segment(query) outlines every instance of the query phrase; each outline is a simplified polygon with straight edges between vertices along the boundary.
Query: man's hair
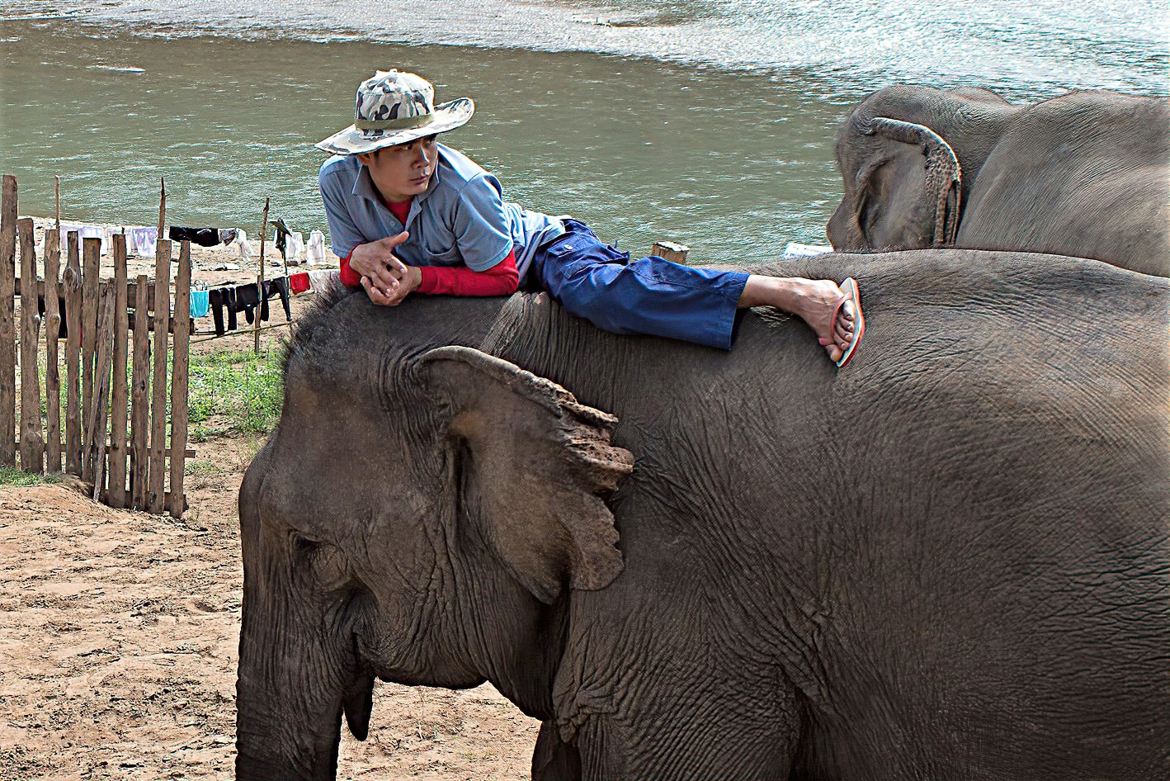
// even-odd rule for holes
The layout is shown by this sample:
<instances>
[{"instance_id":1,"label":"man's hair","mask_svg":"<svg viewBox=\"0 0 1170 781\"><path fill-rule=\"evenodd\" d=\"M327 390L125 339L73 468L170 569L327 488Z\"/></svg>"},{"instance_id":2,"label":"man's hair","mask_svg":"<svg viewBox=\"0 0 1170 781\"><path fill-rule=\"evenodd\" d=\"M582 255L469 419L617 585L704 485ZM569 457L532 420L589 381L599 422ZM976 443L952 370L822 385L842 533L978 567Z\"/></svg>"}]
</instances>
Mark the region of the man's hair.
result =
<instances>
[{"instance_id":1,"label":"man's hair","mask_svg":"<svg viewBox=\"0 0 1170 781\"><path fill-rule=\"evenodd\" d=\"M422 137L398 144L381 147L370 153L375 157L383 151L408 144L414 143L418 141L433 141L437 138L437 134L430 134L432 135Z\"/></svg>"}]
</instances>

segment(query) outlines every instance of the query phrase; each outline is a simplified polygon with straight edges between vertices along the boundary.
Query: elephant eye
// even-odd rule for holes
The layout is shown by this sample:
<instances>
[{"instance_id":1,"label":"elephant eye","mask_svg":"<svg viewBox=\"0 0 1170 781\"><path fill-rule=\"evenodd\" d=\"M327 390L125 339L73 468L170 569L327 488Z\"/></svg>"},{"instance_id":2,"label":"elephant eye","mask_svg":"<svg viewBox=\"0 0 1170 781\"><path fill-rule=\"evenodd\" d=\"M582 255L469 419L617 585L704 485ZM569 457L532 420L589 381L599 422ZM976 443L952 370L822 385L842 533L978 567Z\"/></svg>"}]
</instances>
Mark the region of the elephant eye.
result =
<instances>
[{"instance_id":1,"label":"elephant eye","mask_svg":"<svg viewBox=\"0 0 1170 781\"><path fill-rule=\"evenodd\" d=\"M299 534L293 534L292 551L294 567L297 571L312 577L320 587L327 591L350 590L357 582L351 573L346 558L335 545L311 540Z\"/></svg>"}]
</instances>

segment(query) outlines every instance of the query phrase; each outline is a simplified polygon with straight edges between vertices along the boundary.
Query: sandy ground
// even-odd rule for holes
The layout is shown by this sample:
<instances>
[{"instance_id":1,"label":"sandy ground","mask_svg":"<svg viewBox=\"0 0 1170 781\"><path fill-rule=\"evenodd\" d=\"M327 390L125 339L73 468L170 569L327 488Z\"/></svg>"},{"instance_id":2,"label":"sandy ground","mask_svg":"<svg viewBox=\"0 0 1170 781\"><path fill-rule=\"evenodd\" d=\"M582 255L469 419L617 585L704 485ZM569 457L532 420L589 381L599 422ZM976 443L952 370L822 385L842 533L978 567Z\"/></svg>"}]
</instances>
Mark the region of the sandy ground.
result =
<instances>
[{"instance_id":1,"label":"sandy ground","mask_svg":"<svg viewBox=\"0 0 1170 781\"><path fill-rule=\"evenodd\" d=\"M0 779L221 779L231 777L234 753L234 687L240 614L241 576L235 496L242 473L259 440L225 439L201 444L189 478L190 510L181 521L95 505L66 484L0 488ZM489 686L462 692L378 684L369 739L361 744L344 733L338 779L525 779L537 726Z\"/></svg>"},{"instance_id":2,"label":"sandy ground","mask_svg":"<svg viewBox=\"0 0 1170 781\"><path fill-rule=\"evenodd\" d=\"M69 484L0 488L0 780L67 779L230 779L234 761L235 681L242 580L235 501L239 482L261 439L220 439L194 444L198 455L188 463L186 488L190 508L181 520L113 509L89 501ZM489 686L462 692L377 684L370 737L362 744L343 732L338 779L425 779L451 781L526 778L538 726ZM254 279L256 271L229 248L194 248L192 278L214 284ZM253 344L250 329L231 337L197 342L192 350L247 349ZM130 259L130 275L153 270L152 259ZM262 331L264 344L275 344L288 330L278 328ZM294 318L313 298L294 297ZM240 271L215 271L224 262L240 264ZM103 256L103 276L112 276L112 259ZM201 333L212 328L208 317L196 322ZM277 303L273 323L285 322ZM286 272L271 268L268 277Z\"/></svg>"}]
</instances>

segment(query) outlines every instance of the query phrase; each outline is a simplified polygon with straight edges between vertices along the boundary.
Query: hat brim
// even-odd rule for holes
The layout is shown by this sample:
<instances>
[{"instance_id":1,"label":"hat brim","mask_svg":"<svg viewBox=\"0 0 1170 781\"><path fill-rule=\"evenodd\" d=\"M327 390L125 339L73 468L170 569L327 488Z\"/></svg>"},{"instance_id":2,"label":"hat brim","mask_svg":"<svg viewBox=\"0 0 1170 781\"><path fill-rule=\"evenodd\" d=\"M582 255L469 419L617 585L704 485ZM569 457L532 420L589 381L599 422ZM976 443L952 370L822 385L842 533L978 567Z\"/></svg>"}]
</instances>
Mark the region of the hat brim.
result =
<instances>
[{"instance_id":1,"label":"hat brim","mask_svg":"<svg viewBox=\"0 0 1170 781\"><path fill-rule=\"evenodd\" d=\"M353 124L316 144L317 148L335 155L350 155L370 152L386 147L405 143L420 138L453 130L467 123L474 115L474 102L469 98L465 97L436 106L430 123L419 127L396 130L359 130Z\"/></svg>"}]
</instances>

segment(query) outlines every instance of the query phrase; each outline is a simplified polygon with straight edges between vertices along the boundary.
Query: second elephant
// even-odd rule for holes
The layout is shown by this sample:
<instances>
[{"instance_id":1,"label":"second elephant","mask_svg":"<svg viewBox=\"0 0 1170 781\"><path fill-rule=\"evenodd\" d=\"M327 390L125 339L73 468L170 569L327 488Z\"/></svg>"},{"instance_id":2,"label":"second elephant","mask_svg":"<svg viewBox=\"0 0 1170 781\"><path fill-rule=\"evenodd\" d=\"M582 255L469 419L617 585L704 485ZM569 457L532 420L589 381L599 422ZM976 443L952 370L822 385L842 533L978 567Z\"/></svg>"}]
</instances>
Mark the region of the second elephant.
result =
<instances>
[{"instance_id":1,"label":"second elephant","mask_svg":"<svg viewBox=\"0 0 1170 781\"><path fill-rule=\"evenodd\" d=\"M912 86L893 86L873 93L855 107L837 135L836 155L845 193L827 228L828 238L837 251L915 249L942 246L1049 253L1092 258L1144 273L1170 277L1170 104L1165 97L1135 97L1106 92L1074 92L1032 105L1012 104L986 89L941 90Z\"/></svg>"}]
</instances>

